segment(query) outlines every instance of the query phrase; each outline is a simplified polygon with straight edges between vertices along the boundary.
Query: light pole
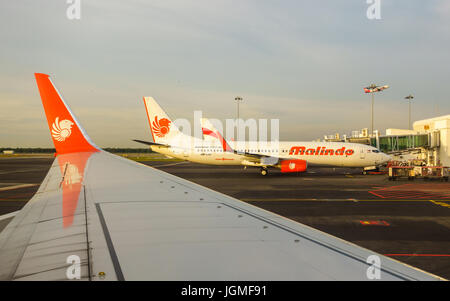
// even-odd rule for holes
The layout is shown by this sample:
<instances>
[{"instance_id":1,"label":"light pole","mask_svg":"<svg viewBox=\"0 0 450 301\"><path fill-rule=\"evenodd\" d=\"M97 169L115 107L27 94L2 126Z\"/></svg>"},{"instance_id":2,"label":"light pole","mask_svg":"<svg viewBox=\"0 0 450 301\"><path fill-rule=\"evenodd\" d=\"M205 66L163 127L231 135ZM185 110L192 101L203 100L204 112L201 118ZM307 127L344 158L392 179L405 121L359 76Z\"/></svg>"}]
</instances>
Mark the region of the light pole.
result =
<instances>
[{"instance_id":1,"label":"light pole","mask_svg":"<svg viewBox=\"0 0 450 301\"><path fill-rule=\"evenodd\" d=\"M409 117L408 128L411 129L411 102L414 97L414 96L410 94L411 95L406 96L405 99L407 99L409 102Z\"/></svg>"},{"instance_id":2,"label":"light pole","mask_svg":"<svg viewBox=\"0 0 450 301\"><path fill-rule=\"evenodd\" d=\"M243 98L239 96L235 97L235 99L237 103L237 134L236 141L238 141L239 137L239 123L240 125L239 118L239 105L241 101L242 103L243 99Z\"/></svg>"},{"instance_id":3,"label":"light pole","mask_svg":"<svg viewBox=\"0 0 450 301\"><path fill-rule=\"evenodd\" d=\"M373 135L374 127L374 93L382 91L390 87L387 85L382 86L378 86L374 84L372 84L369 86L364 88L365 93L371 93L371 131L369 137Z\"/></svg>"}]
</instances>

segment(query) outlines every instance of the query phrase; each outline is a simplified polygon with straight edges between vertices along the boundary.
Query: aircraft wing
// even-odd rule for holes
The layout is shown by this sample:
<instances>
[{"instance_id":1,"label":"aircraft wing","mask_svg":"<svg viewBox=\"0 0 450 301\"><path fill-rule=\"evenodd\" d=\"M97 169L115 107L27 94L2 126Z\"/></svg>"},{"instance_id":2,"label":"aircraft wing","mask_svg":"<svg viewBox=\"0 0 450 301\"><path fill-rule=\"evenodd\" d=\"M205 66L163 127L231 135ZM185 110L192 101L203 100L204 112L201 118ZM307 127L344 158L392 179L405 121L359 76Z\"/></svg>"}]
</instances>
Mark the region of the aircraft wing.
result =
<instances>
[{"instance_id":1,"label":"aircraft wing","mask_svg":"<svg viewBox=\"0 0 450 301\"><path fill-rule=\"evenodd\" d=\"M436 280L440 278L314 229L156 169L104 152L91 142L54 87L47 75L35 74L57 152L54 162L36 194L0 234L0 280L64 280L76 277L78 266L82 280L366 280L379 273L381 280Z\"/></svg>"},{"instance_id":2,"label":"aircraft wing","mask_svg":"<svg viewBox=\"0 0 450 301\"><path fill-rule=\"evenodd\" d=\"M240 155L243 159L242 158L242 162L244 165L265 166L273 166L278 164L283 160L290 160L286 158L284 158L259 154L257 154L246 152L239 152L235 150L233 152Z\"/></svg>"}]
</instances>

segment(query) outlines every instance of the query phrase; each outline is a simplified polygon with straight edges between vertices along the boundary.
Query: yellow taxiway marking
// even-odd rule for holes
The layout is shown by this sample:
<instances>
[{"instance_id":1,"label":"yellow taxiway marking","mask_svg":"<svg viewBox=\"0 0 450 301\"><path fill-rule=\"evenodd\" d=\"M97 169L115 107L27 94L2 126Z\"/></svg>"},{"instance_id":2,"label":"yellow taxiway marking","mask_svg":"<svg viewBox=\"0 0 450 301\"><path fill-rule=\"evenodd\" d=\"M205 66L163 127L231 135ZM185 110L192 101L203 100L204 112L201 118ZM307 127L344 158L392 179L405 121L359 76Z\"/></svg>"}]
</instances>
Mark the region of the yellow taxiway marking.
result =
<instances>
[{"instance_id":1,"label":"yellow taxiway marking","mask_svg":"<svg viewBox=\"0 0 450 301\"><path fill-rule=\"evenodd\" d=\"M0 188L0 191L4 191L18 189L29 187L36 186L40 184L21 184L19 185L15 185L11 186L3 187Z\"/></svg>"},{"instance_id":2,"label":"yellow taxiway marking","mask_svg":"<svg viewBox=\"0 0 450 301\"><path fill-rule=\"evenodd\" d=\"M434 204L445 207L450 208L450 204L443 202L431 200L428 200Z\"/></svg>"},{"instance_id":3,"label":"yellow taxiway marking","mask_svg":"<svg viewBox=\"0 0 450 301\"><path fill-rule=\"evenodd\" d=\"M188 163L188 161L181 161L183 162L172 163L168 164L156 165L150 167L156 167L154 168L161 167L165 167L177 165L181 164Z\"/></svg>"}]
</instances>

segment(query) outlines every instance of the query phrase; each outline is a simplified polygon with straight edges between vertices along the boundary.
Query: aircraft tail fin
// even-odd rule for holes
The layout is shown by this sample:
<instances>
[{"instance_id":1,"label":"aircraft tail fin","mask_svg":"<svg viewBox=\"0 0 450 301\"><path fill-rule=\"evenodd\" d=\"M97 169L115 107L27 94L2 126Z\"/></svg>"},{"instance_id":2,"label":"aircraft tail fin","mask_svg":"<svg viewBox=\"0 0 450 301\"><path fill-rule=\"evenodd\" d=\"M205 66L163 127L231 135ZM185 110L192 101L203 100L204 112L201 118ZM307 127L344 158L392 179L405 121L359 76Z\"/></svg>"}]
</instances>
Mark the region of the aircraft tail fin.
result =
<instances>
[{"instance_id":1,"label":"aircraft tail fin","mask_svg":"<svg viewBox=\"0 0 450 301\"><path fill-rule=\"evenodd\" d=\"M165 144L170 145L174 138L178 137L181 133L166 113L155 100L151 97L145 97L143 98L146 110L150 128L152 135L154 143Z\"/></svg>"},{"instance_id":2,"label":"aircraft tail fin","mask_svg":"<svg viewBox=\"0 0 450 301\"><path fill-rule=\"evenodd\" d=\"M56 88L48 75L39 73L35 73L35 77L42 101L51 135L57 154L61 154L96 151L101 150L91 140L67 105L59 92Z\"/></svg>"}]
</instances>

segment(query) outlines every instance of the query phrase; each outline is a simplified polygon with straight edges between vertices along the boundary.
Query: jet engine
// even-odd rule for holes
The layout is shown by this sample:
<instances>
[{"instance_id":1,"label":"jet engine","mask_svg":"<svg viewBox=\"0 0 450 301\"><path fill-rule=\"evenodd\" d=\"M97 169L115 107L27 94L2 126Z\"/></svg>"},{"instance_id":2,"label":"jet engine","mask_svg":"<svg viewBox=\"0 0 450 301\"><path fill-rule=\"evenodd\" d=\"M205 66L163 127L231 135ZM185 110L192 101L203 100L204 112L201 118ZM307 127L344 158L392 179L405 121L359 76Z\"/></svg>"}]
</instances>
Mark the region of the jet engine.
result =
<instances>
[{"instance_id":1,"label":"jet engine","mask_svg":"<svg viewBox=\"0 0 450 301\"><path fill-rule=\"evenodd\" d=\"M307 161L303 160L282 160L280 166L281 172L285 173L300 172L305 172L307 169Z\"/></svg>"}]
</instances>

